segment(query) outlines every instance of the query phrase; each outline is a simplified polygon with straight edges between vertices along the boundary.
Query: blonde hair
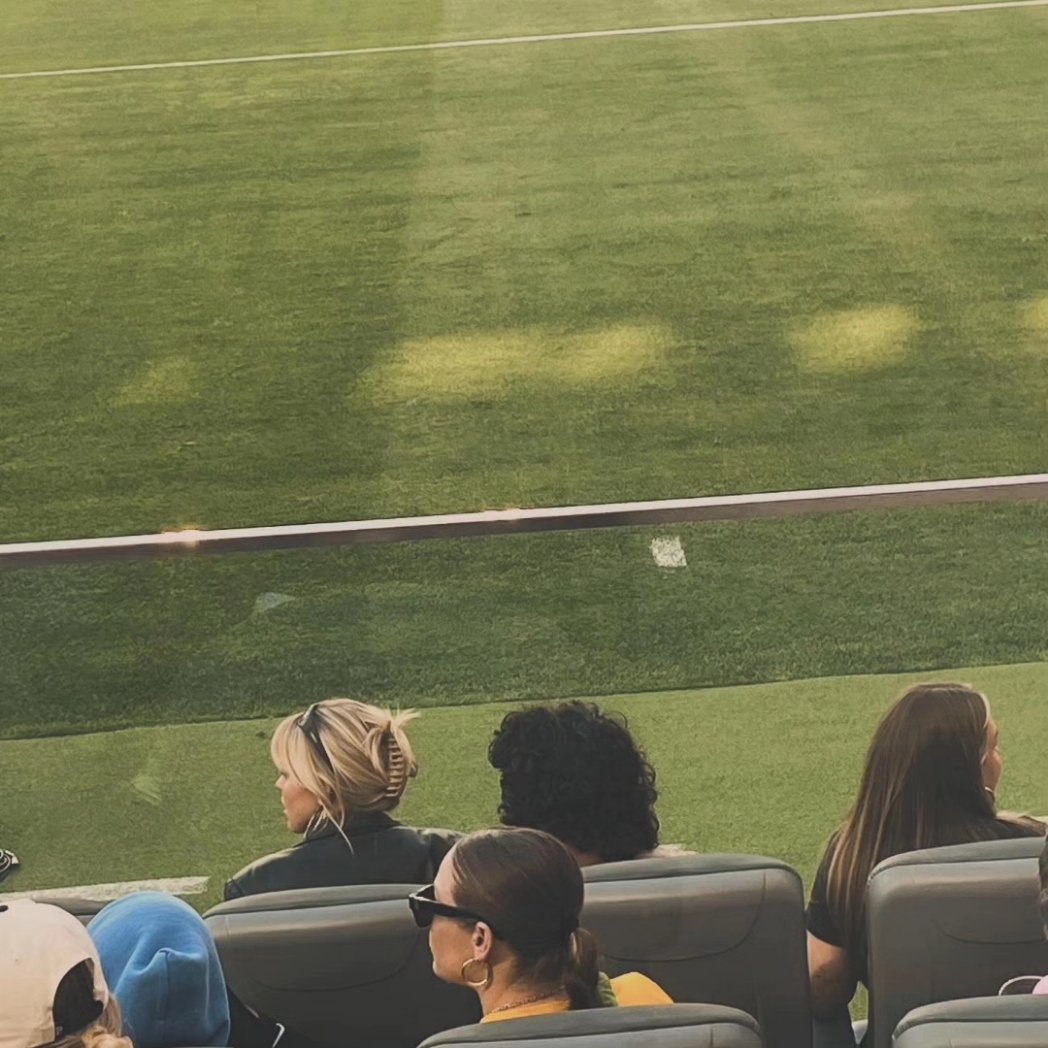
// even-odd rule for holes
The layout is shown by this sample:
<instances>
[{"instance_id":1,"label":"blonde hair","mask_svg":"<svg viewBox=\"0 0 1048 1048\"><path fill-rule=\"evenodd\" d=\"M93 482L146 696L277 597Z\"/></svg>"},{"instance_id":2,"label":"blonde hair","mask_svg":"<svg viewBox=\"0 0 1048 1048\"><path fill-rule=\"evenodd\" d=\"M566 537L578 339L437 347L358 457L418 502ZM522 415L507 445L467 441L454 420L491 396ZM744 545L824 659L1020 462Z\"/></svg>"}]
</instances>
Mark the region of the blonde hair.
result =
<instances>
[{"instance_id":1,"label":"blonde hair","mask_svg":"<svg viewBox=\"0 0 1048 1048\"><path fill-rule=\"evenodd\" d=\"M310 828L327 820L339 828L352 811L391 811L399 803L410 779L417 775L418 766L404 727L418 716L414 711L394 712L351 699L333 698L315 704L303 713L291 715L278 725L271 740L271 756L277 768L290 775L318 799L320 810ZM313 713L310 726L322 745L322 753L301 725L311 709Z\"/></svg>"},{"instance_id":2,"label":"blonde hair","mask_svg":"<svg viewBox=\"0 0 1048 1048\"><path fill-rule=\"evenodd\" d=\"M111 993L109 999L99 1018L86 1028L71 1035L61 1037L44 1048L134 1048L131 1039L122 1035L122 1021L118 1003Z\"/></svg>"}]
</instances>

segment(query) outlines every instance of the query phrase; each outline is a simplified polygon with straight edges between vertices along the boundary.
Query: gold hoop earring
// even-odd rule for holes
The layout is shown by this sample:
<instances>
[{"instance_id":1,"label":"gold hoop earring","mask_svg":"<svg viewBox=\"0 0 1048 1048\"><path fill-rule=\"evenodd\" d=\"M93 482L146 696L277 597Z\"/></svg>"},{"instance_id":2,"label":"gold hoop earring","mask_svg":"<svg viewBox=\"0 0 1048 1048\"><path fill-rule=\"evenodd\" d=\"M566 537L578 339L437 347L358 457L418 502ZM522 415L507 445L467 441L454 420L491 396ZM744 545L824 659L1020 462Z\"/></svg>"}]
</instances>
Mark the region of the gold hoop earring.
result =
<instances>
[{"instance_id":1,"label":"gold hoop earring","mask_svg":"<svg viewBox=\"0 0 1048 1048\"><path fill-rule=\"evenodd\" d=\"M995 791L992 787L984 785L983 788L985 792L988 796L992 804L996 805L996 796Z\"/></svg>"},{"instance_id":2,"label":"gold hoop earring","mask_svg":"<svg viewBox=\"0 0 1048 1048\"><path fill-rule=\"evenodd\" d=\"M491 984L493 980L493 970L490 963L476 958L468 958L462 965L460 971L462 979L468 986L477 991L487 989ZM479 980L471 979L467 971L468 967L474 964L483 964L485 971L484 977Z\"/></svg>"}]
</instances>

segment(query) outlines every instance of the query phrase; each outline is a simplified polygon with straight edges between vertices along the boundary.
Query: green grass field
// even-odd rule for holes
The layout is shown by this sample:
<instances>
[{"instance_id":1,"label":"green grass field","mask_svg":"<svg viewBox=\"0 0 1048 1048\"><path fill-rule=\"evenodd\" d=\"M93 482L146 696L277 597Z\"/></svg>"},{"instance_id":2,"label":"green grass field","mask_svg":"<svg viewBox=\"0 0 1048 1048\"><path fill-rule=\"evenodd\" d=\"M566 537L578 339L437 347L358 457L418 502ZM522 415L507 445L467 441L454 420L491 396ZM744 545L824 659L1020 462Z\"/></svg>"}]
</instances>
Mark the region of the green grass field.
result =
<instances>
[{"instance_id":1,"label":"green grass field","mask_svg":"<svg viewBox=\"0 0 1048 1048\"><path fill-rule=\"evenodd\" d=\"M1 535L8 540L135 532L191 523L212 527L1035 471L1045 466L1048 312L1044 43L1048 11L1030 10L375 56L365 58L3 82L0 326L3 386ZM205 4L75 5L63 20L39 0L1 0L6 29L0 64L6 70L407 41L770 13L770 4L418 2L301 5L273 0L221 16Z\"/></svg>"},{"instance_id":2,"label":"green grass field","mask_svg":"<svg viewBox=\"0 0 1048 1048\"><path fill-rule=\"evenodd\" d=\"M0 81L0 541L654 498L1041 471L1048 456L1047 8L1034 8L268 63ZM406 817L471 827L491 821L494 784L482 769L484 737L509 700L605 694L632 714L663 775L666 837L698 848L771 851L809 870L848 797L871 725L900 682L855 674L962 672L991 689L1016 758L1006 802L1043 810L1036 786L1048 725L1043 698L1048 576L1043 505L854 514L835 518L0 572L0 843L14 843L29 865L18 887L201 872L217 877L282 840L265 765L266 718L332 693L431 708L418 728L427 768ZM529 0L385 0L124 5L1 0L0 73L866 10L885 0ZM648 544L666 533L681 536L689 567L658 570ZM698 688L776 681L752 690ZM54 855L53 840L85 842Z\"/></svg>"},{"instance_id":3,"label":"green grass field","mask_svg":"<svg viewBox=\"0 0 1048 1048\"><path fill-rule=\"evenodd\" d=\"M12 540L613 500L1031 471L1045 468L1048 329L1044 40L1048 10L1029 9L192 69L0 81L0 230L0 538ZM672 576L653 569L644 532L6 574L0 577L0 736L270 713L330 691L424 704L632 691L1043 658L1045 597L1044 511L1022 506L682 530L691 567ZM506 2L206 5L1 3L0 72L865 9L864 3ZM276 591L296 599L265 616L252 613L257 596Z\"/></svg>"}]
</instances>

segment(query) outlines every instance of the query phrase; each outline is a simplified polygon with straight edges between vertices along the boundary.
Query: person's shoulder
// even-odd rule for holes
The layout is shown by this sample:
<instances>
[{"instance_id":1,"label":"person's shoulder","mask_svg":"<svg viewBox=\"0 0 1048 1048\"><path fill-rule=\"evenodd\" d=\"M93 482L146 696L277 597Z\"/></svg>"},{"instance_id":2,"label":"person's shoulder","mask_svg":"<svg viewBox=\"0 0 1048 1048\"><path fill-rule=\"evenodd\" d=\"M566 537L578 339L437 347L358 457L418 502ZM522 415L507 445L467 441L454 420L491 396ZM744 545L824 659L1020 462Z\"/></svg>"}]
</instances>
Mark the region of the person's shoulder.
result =
<instances>
[{"instance_id":1,"label":"person's shoulder","mask_svg":"<svg viewBox=\"0 0 1048 1048\"><path fill-rule=\"evenodd\" d=\"M1045 837L1048 828L1043 821L1030 816L1009 812L1002 812L997 815L995 822L1000 838L1005 839L1035 837Z\"/></svg>"},{"instance_id":2,"label":"person's shoulder","mask_svg":"<svg viewBox=\"0 0 1048 1048\"><path fill-rule=\"evenodd\" d=\"M304 851L317 842L303 841L286 849L260 857L235 874L226 884L225 893L226 900L268 892L285 890L307 886L299 882L300 878L293 875L302 860Z\"/></svg>"},{"instance_id":3,"label":"person's shoulder","mask_svg":"<svg viewBox=\"0 0 1048 1048\"><path fill-rule=\"evenodd\" d=\"M391 819L388 824L377 828L379 833L393 837L399 837L405 839L415 839L427 842L447 842L448 848L464 835L461 832L444 828L422 827L409 826Z\"/></svg>"},{"instance_id":4,"label":"person's shoulder","mask_svg":"<svg viewBox=\"0 0 1048 1048\"><path fill-rule=\"evenodd\" d=\"M417 828L403 826L399 828L414 835L424 848L429 857L435 875L436 869L445 856L459 839L464 835L460 832L444 828L433 828L429 827Z\"/></svg>"},{"instance_id":5,"label":"person's shoulder","mask_svg":"<svg viewBox=\"0 0 1048 1048\"><path fill-rule=\"evenodd\" d=\"M619 1005L624 1007L673 1004L672 998L655 982L647 976L638 972L630 972L609 980L611 988Z\"/></svg>"},{"instance_id":6,"label":"person's shoulder","mask_svg":"<svg viewBox=\"0 0 1048 1048\"><path fill-rule=\"evenodd\" d=\"M670 843L668 844L660 844L650 851L644 852L636 856L637 859L662 859L697 856L699 852L687 848L681 844Z\"/></svg>"},{"instance_id":7,"label":"person's shoulder","mask_svg":"<svg viewBox=\"0 0 1048 1048\"><path fill-rule=\"evenodd\" d=\"M226 900L248 895L307 888L387 883L424 883L434 878L441 861L462 834L452 830L408 827L384 817L380 819L358 818L345 826L349 844L337 831L331 829L282 851L262 857L241 870L226 884Z\"/></svg>"},{"instance_id":8,"label":"person's shoulder","mask_svg":"<svg viewBox=\"0 0 1048 1048\"><path fill-rule=\"evenodd\" d=\"M415 832L423 839L438 847L442 847L447 851L463 836L462 832L444 828L428 828L416 828Z\"/></svg>"},{"instance_id":9,"label":"person's shoulder","mask_svg":"<svg viewBox=\"0 0 1048 1048\"><path fill-rule=\"evenodd\" d=\"M806 914L807 929L814 937L834 946L842 946L842 939L829 904L829 873L840 838L840 830L836 830L827 843L812 880Z\"/></svg>"},{"instance_id":10,"label":"person's shoulder","mask_svg":"<svg viewBox=\"0 0 1048 1048\"><path fill-rule=\"evenodd\" d=\"M837 828L830 836L822 853L816 872L816 880L827 880L829 873L829 869L832 863L840 842L841 834L841 828Z\"/></svg>"},{"instance_id":11,"label":"person's shoulder","mask_svg":"<svg viewBox=\"0 0 1048 1048\"><path fill-rule=\"evenodd\" d=\"M349 835L356 856L354 878L359 883L426 883L433 880L443 858L461 836L458 832L447 829L411 827L389 819L383 822L362 820L357 821L357 831Z\"/></svg>"}]
</instances>

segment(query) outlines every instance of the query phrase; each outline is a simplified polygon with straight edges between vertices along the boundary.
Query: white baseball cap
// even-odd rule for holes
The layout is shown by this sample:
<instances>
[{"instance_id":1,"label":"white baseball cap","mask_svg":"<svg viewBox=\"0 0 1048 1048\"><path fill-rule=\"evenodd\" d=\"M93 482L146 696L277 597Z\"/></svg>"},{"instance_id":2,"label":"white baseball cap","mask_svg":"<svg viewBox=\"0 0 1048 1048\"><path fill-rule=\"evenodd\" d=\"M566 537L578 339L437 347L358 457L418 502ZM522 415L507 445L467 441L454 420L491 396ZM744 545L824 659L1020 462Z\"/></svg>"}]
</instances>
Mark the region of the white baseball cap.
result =
<instances>
[{"instance_id":1,"label":"white baseball cap","mask_svg":"<svg viewBox=\"0 0 1048 1048\"><path fill-rule=\"evenodd\" d=\"M94 999L103 1007L108 1003L109 995L98 954L86 929L74 916L56 906L20 899L5 904L0 895L0 1048L34 1048L57 1040L53 1008L57 988L68 972L85 961L92 971ZM62 1035L78 1032L67 1030Z\"/></svg>"}]
</instances>

